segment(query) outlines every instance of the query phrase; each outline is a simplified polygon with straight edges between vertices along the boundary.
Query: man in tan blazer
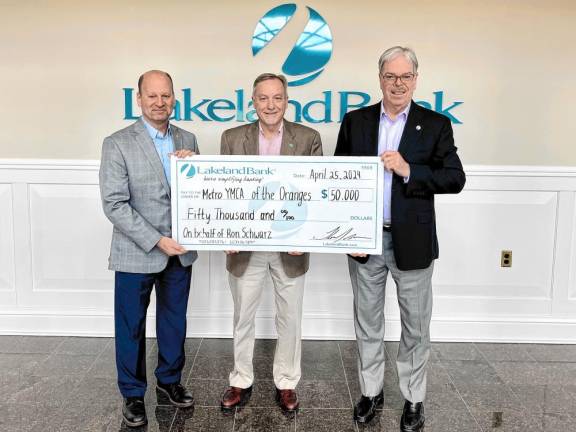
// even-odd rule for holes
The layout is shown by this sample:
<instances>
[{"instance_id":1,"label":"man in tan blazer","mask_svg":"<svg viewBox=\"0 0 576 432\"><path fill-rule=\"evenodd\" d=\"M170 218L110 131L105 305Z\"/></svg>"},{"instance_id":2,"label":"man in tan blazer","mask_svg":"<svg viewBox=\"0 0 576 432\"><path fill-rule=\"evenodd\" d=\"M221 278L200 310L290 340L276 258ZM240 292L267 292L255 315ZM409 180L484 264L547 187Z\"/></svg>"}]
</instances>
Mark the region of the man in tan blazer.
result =
<instances>
[{"instance_id":1,"label":"man in tan blazer","mask_svg":"<svg viewBox=\"0 0 576 432\"><path fill-rule=\"evenodd\" d=\"M255 334L255 316L267 275L271 276L275 290L277 343L274 357L273 374L276 390L276 399L280 407L287 412L295 411L299 404L295 388L301 376L301 325L304 278L309 266L309 254L297 252L247 252L227 251L227 267L234 304L234 368L230 375L230 386L223 395L221 406L224 413L234 412L235 407L247 403L251 395L254 377L252 363ZM252 99L258 118L257 122L224 131L221 140L221 155L253 155L322 156L322 147L319 133L313 129L284 120L284 115L288 104L287 83L284 76L266 73L257 77L254 83Z\"/></svg>"}]
</instances>

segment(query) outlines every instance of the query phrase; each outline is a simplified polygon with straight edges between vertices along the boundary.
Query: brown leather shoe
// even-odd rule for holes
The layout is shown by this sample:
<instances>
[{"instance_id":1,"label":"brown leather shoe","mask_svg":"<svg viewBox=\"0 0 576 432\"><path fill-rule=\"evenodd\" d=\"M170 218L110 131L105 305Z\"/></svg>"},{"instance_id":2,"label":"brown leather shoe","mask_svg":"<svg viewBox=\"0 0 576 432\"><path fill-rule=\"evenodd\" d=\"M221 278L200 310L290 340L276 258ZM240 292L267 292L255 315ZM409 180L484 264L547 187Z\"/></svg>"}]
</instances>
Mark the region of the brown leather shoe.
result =
<instances>
[{"instance_id":1,"label":"brown leather shoe","mask_svg":"<svg viewBox=\"0 0 576 432\"><path fill-rule=\"evenodd\" d=\"M282 410L289 413L297 410L299 406L299 403L296 391L293 389L276 389L276 401Z\"/></svg>"},{"instance_id":2,"label":"brown leather shoe","mask_svg":"<svg viewBox=\"0 0 576 432\"><path fill-rule=\"evenodd\" d=\"M224 393L221 402L221 409L225 414L232 413L237 406L242 406L246 404L249 400L252 392L252 386L244 389L238 387L230 386Z\"/></svg>"}]
</instances>

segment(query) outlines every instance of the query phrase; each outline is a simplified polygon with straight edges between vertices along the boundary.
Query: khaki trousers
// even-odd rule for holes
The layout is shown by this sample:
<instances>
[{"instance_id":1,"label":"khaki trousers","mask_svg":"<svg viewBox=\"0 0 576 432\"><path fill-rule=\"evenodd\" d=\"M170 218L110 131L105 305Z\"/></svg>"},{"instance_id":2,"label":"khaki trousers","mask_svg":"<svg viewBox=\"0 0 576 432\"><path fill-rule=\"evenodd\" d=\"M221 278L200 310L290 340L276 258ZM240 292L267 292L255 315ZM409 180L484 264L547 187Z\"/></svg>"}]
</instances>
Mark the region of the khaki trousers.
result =
<instances>
[{"instance_id":1,"label":"khaki trousers","mask_svg":"<svg viewBox=\"0 0 576 432\"><path fill-rule=\"evenodd\" d=\"M229 279L234 305L233 335L234 339L234 368L229 377L231 386L246 388L252 385L254 376L252 363L255 337L255 317L268 272L274 285L276 313L275 322L278 337L274 356L273 371L274 382L278 389L294 389L301 376L301 329L302 309L305 275L294 278L287 277L283 269L280 254L276 252L253 252L246 272L239 278L229 273Z\"/></svg>"}]
</instances>

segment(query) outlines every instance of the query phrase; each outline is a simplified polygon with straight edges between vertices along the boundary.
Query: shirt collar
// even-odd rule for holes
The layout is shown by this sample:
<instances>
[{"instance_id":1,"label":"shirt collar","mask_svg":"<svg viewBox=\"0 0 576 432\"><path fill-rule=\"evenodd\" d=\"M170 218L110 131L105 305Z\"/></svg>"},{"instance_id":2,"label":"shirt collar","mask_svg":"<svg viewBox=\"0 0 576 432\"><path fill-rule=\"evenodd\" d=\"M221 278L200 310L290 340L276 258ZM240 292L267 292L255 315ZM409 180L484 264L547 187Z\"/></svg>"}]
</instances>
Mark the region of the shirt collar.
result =
<instances>
[{"instance_id":1,"label":"shirt collar","mask_svg":"<svg viewBox=\"0 0 576 432\"><path fill-rule=\"evenodd\" d=\"M264 136L264 132L261 125L260 121L258 121L258 126L260 135ZM284 123L282 120L282 122L279 129L277 133L278 136L282 134L283 132L283 127Z\"/></svg>"},{"instance_id":2,"label":"shirt collar","mask_svg":"<svg viewBox=\"0 0 576 432\"><path fill-rule=\"evenodd\" d=\"M408 116L411 104L411 102L410 102L403 111L401 111L397 116L397 120L399 116L403 116L403 119L406 120ZM384 116L385 117L390 120L390 118L386 113L384 109L383 101L381 101L380 108L380 118L381 120Z\"/></svg>"},{"instance_id":3,"label":"shirt collar","mask_svg":"<svg viewBox=\"0 0 576 432\"><path fill-rule=\"evenodd\" d=\"M169 122L167 130L165 134L163 134L158 130L151 125L142 117L142 120L149 134L152 139L164 139L171 136L171 126Z\"/></svg>"}]
</instances>

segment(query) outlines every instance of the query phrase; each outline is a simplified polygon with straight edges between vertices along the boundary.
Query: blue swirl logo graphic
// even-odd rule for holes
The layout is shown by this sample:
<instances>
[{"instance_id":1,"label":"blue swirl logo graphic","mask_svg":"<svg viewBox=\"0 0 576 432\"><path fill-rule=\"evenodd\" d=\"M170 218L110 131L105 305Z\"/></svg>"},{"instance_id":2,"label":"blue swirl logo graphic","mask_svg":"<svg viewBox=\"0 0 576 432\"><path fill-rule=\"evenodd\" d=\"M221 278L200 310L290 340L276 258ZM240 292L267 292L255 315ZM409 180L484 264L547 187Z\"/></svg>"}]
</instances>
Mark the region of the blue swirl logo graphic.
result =
<instances>
[{"instance_id":1,"label":"blue swirl logo graphic","mask_svg":"<svg viewBox=\"0 0 576 432\"><path fill-rule=\"evenodd\" d=\"M322 73L332 54L333 40L329 26L322 16L314 9L307 6L309 14L309 19L303 31L282 66L282 72L289 77L296 78L288 82L288 86L299 86L312 81ZM254 57L274 39L292 18L297 8L296 4L290 3L278 6L268 11L258 22L255 28L252 39L252 52Z\"/></svg>"},{"instance_id":2,"label":"blue swirl logo graphic","mask_svg":"<svg viewBox=\"0 0 576 432\"><path fill-rule=\"evenodd\" d=\"M186 170L186 178L193 178L196 173L196 169L193 165L188 163L183 163L180 169L180 173L183 174Z\"/></svg>"}]
</instances>

